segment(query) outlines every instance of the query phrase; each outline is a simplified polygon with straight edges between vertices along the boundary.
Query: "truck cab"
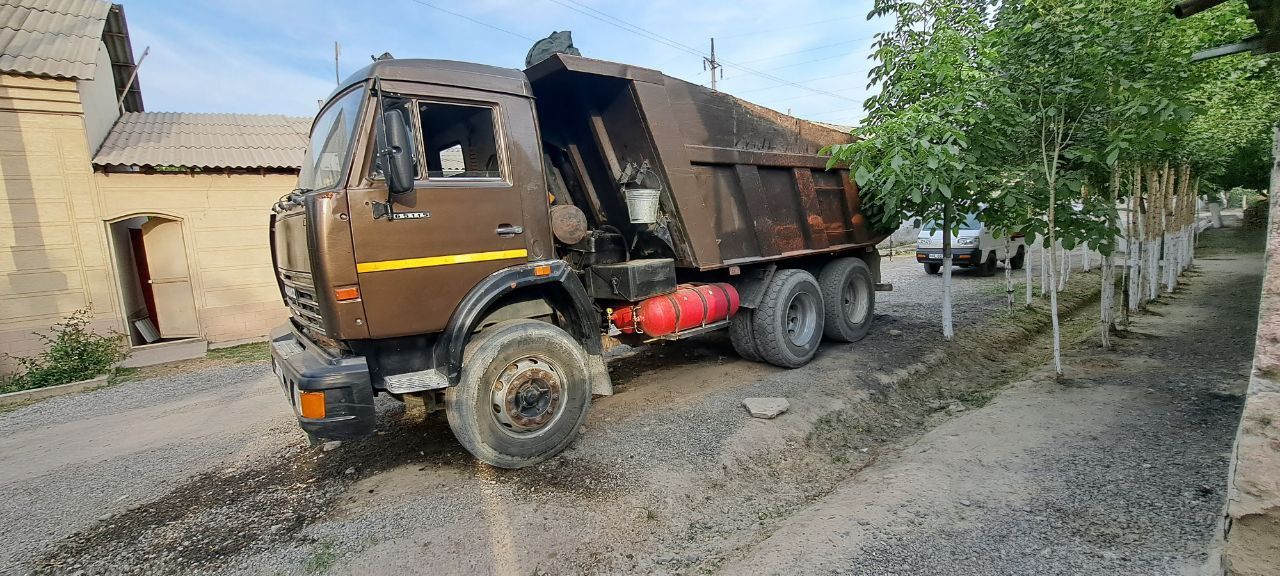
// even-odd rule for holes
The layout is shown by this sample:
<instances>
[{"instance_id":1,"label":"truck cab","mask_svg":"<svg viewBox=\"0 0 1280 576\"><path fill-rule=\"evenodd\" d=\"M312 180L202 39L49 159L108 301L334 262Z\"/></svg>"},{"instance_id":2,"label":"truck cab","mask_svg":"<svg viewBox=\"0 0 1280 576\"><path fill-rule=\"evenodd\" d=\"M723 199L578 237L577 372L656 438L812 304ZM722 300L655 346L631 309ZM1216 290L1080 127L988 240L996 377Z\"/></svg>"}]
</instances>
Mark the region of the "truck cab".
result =
<instances>
[{"instance_id":1,"label":"truck cab","mask_svg":"<svg viewBox=\"0 0 1280 576\"><path fill-rule=\"evenodd\" d=\"M558 453L575 438L593 397L612 393L601 345L606 333L636 345L727 328L744 357L794 367L810 361L823 337L852 342L867 333L879 267L874 245L882 237L858 211L860 199L846 169L829 170L818 149L851 140L848 134L778 114L651 70L560 54L523 71L441 60L380 59L355 74L330 96L316 117L297 189L274 204L271 226L273 264L291 320L271 334L273 368L302 428L314 439L352 439L370 436L377 425L373 397L384 394L446 412L455 437L478 458L497 467L523 467Z\"/></svg>"}]
</instances>

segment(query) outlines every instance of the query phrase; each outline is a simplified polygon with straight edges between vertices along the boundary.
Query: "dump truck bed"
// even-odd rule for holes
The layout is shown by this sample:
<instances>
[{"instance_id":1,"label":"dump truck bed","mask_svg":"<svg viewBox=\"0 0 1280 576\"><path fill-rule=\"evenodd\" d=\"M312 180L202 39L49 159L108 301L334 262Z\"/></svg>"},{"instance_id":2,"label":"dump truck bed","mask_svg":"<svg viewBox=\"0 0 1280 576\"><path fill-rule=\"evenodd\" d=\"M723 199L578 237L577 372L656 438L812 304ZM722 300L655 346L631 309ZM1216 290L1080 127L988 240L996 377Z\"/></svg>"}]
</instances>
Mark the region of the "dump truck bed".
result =
<instances>
[{"instance_id":1,"label":"dump truck bed","mask_svg":"<svg viewBox=\"0 0 1280 576\"><path fill-rule=\"evenodd\" d=\"M542 137L545 143L563 153L582 197L574 200L596 225L607 224L626 231L630 226L619 180L645 163L662 179L661 205L679 266L706 270L821 252L832 252L872 246L884 238L861 212L860 191L845 169L826 170L827 157L817 154L824 145L851 142L849 133L796 118L649 69L557 53L525 71L536 97Z\"/></svg>"}]
</instances>

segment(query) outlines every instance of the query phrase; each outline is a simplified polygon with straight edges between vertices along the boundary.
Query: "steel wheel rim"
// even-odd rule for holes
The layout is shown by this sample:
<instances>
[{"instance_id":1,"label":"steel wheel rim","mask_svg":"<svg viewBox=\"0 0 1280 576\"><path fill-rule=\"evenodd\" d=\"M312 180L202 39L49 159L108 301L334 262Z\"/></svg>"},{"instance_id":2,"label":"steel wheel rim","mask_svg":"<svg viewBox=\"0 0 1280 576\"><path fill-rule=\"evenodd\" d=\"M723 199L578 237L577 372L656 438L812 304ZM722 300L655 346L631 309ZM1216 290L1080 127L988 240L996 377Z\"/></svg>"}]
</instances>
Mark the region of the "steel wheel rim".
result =
<instances>
[{"instance_id":1,"label":"steel wheel rim","mask_svg":"<svg viewBox=\"0 0 1280 576\"><path fill-rule=\"evenodd\" d=\"M869 297L866 285L858 281L856 277L851 277L842 290L842 305L847 321L853 325L859 325L864 321L869 311Z\"/></svg>"},{"instance_id":2,"label":"steel wheel rim","mask_svg":"<svg viewBox=\"0 0 1280 576\"><path fill-rule=\"evenodd\" d=\"M817 308L813 295L806 292L798 292L792 296L788 302L783 320L783 326L789 343L800 348L805 348L812 340L817 328L816 315Z\"/></svg>"},{"instance_id":3,"label":"steel wheel rim","mask_svg":"<svg viewBox=\"0 0 1280 576\"><path fill-rule=\"evenodd\" d=\"M565 405L563 371L551 360L540 355L525 355L509 363L499 374L492 387L491 394L491 415L501 431L514 437L527 438L540 435L553 427L563 414Z\"/></svg>"}]
</instances>

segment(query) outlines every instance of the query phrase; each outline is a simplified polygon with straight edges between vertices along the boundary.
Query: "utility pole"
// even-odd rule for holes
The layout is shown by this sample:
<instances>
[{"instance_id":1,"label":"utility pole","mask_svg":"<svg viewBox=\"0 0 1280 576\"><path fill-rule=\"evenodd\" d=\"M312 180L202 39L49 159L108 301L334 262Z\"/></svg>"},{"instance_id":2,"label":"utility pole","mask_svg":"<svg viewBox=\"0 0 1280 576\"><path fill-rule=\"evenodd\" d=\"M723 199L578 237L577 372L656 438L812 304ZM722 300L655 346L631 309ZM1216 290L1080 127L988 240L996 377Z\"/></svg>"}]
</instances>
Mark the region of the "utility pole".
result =
<instances>
[{"instance_id":1,"label":"utility pole","mask_svg":"<svg viewBox=\"0 0 1280 576\"><path fill-rule=\"evenodd\" d=\"M340 84L341 82L339 67L340 45L336 40L334 46L334 53L335 75L335 84Z\"/></svg>"},{"instance_id":2,"label":"utility pole","mask_svg":"<svg viewBox=\"0 0 1280 576\"><path fill-rule=\"evenodd\" d=\"M704 70L709 70L711 83L710 86L713 91L717 89L716 85L717 81L716 74L719 69L721 80L723 77L723 71L722 66L716 58L714 38L711 38L711 44L710 57L703 57Z\"/></svg>"}]
</instances>

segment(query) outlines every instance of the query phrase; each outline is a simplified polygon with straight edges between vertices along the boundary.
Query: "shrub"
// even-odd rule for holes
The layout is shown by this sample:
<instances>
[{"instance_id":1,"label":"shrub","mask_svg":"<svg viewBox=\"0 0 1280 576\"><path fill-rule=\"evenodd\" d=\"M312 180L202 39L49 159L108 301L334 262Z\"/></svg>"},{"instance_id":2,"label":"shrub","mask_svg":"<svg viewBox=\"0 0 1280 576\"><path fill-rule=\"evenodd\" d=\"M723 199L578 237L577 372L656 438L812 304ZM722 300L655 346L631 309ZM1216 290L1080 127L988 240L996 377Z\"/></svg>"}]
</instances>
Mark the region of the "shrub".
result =
<instances>
[{"instance_id":1,"label":"shrub","mask_svg":"<svg viewBox=\"0 0 1280 576\"><path fill-rule=\"evenodd\" d=\"M1256 229L1266 229L1268 220L1269 207L1269 202L1267 198L1254 201L1246 207L1243 213L1243 224L1245 228Z\"/></svg>"},{"instance_id":2,"label":"shrub","mask_svg":"<svg viewBox=\"0 0 1280 576\"><path fill-rule=\"evenodd\" d=\"M13 357L18 365L18 370L4 381L0 381L0 394L57 385L90 379L108 372L128 354L124 335L113 330L104 335L96 333L89 329L91 314L87 308L73 312L68 318L52 326L50 334L36 333L46 349L37 355L22 357Z\"/></svg>"}]
</instances>

